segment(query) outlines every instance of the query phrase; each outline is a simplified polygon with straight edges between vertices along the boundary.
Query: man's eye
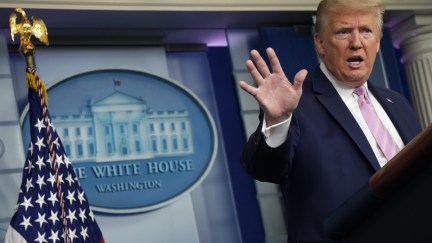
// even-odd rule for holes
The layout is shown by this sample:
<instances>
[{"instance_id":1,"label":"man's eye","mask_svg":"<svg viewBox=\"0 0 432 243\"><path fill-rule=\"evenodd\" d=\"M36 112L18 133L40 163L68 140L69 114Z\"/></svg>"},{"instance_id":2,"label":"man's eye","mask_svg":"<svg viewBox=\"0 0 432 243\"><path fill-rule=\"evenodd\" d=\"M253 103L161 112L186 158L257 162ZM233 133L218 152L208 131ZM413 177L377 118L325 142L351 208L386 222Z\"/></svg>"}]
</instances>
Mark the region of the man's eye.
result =
<instances>
[{"instance_id":1,"label":"man's eye","mask_svg":"<svg viewBox=\"0 0 432 243\"><path fill-rule=\"evenodd\" d=\"M336 38L340 39L342 38L346 38L350 33L350 31L348 30L339 30L341 31L337 31L336 34Z\"/></svg>"},{"instance_id":2,"label":"man's eye","mask_svg":"<svg viewBox=\"0 0 432 243\"><path fill-rule=\"evenodd\" d=\"M366 38L369 38L373 36L373 31L370 29L365 29L361 30L362 35Z\"/></svg>"}]
</instances>

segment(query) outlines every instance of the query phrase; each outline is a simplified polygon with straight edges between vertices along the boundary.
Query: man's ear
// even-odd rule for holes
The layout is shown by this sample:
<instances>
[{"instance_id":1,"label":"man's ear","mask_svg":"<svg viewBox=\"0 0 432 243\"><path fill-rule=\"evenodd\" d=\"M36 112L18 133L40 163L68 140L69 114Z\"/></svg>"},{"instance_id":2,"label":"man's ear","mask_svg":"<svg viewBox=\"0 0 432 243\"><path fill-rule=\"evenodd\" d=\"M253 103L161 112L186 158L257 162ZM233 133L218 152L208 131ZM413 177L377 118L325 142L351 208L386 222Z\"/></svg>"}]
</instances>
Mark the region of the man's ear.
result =
<instances>
[{"instance_id":1,"label":"man's ear","mask_svg":"<svg viewBox=\"0 0 432 243\"><path fill-rule=\"evenodd\" d=\"M377 54L379 52L380 48L380 42L381 38L379 38L377 42Z\"/></svg>"},{"instance_id":2,"label":"man's ear","mask_svg":"<svg viewBox=\"0 0 432 243\"><path fill-rule=\"evenodd\" d=\"M314 41L316 50L321 57L325 54L325 50L324 46L323 41L318 33L315 33L314 36Z\"/></svg>"}]
</instances>

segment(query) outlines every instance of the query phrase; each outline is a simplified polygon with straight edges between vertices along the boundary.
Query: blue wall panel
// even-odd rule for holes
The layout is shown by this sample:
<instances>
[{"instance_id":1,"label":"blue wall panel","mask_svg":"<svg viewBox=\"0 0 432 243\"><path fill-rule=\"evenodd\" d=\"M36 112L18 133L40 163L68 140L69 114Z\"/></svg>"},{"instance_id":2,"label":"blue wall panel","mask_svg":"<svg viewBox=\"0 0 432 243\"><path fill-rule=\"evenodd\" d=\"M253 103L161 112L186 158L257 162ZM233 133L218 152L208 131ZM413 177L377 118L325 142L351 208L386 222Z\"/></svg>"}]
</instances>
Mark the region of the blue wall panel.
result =
<instances>
[{"instance_id":1,"label":"blue wall panel","mask_svg":"<svg viewBox=\"0 0 432 243\"><path fill-rule=\"evenodd\" d=\"M223 144L225 144L226 156L228 162L229 170L239 223L243 242L246 243L259 243L264 242L264 233L258 203L256 197L256 192L253 179L244 172L240 164L240 155L245 142L245 136L240 115L240 111L232 74L232 67L228 48L222 47L214 47L208 49L208 56L212 77L220 122L222 128L223 140Z\"/></svg>"},{"instance_id":2,"label":"blue wall panel","mask_svg":"<svg viewBox=\"0 0 432 243\"><path fill-rule=\"evenodd\" d=\"M310 74L318 64L318 59L315 51L312 32L304 29L298 31L293 27L269 27L261 29L261 35L264 48L271 47L275 50L281 64L288 79L291 81L297 72L302 69L307 69Z\"/></svg>"}]
</instances>

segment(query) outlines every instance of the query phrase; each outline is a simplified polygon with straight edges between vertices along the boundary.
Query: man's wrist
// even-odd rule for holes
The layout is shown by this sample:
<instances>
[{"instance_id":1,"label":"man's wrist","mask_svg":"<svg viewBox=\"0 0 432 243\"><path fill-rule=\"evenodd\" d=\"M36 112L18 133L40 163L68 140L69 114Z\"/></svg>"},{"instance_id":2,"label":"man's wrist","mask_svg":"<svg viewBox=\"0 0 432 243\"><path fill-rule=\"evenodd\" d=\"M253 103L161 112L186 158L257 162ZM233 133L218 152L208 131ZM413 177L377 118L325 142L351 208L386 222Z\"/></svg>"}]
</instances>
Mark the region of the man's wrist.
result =
<instances>
[{"instance_id":1,"label":"man's wrist","mask_svg":"<svg viewBox=\"0 0 432 243\"><path fill-rule=\"evenodd\" d=\"M274 148L280 146L286 140L291 121L292 116L289 116L286 120L270 126L267 125L267 121L264 119L263 125L261 131L265 138L267 145Z\"/></svg>"}]
</instances>

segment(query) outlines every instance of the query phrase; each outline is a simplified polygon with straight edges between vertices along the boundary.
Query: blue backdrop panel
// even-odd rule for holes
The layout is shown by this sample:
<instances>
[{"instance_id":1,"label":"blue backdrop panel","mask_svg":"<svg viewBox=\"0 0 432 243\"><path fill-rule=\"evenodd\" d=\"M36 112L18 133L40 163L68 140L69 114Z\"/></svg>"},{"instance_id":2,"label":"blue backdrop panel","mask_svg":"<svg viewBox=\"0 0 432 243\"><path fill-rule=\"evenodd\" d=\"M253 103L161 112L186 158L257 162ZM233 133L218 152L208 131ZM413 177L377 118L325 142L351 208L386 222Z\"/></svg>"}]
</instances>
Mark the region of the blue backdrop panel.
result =
<instances>
[{"instance_id":1,"label":"blue backdrop panel","mask_svg":"<svg viewBox=\"0 0 432 243\"><path fill-rule=\"evenodd\" d=\"M260 243L265 242L265 238L254 184L253 179L244 172L240 164L240 155L245 142L245 136L240 115L240 111L232 74L233 72L228 48L224 47L213 47L208 49L208 58L210 66L220 122L222 129L223 138L232 186L242 239L243 243Z\"/></svg>"},{"instance_id":2,"label":"blue backdrop panel","mask_svg":"<svg viewBox=\"0 0 432 243\"><path fill-rule=\"evenodd\" d=\"M281 64L288 79L291 81L297 72L302 69L307 69L310 74L318 64L318 59L314 47L313 36L312 32L306 29L297 30L293 27L269 27L267 28L262 28L260 32L264 48L270 47L274 48Z\"/></svg>"}]
</instances>

